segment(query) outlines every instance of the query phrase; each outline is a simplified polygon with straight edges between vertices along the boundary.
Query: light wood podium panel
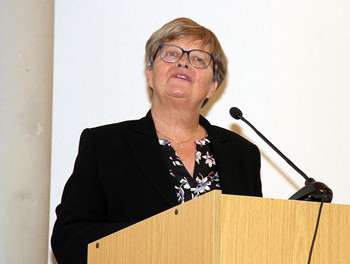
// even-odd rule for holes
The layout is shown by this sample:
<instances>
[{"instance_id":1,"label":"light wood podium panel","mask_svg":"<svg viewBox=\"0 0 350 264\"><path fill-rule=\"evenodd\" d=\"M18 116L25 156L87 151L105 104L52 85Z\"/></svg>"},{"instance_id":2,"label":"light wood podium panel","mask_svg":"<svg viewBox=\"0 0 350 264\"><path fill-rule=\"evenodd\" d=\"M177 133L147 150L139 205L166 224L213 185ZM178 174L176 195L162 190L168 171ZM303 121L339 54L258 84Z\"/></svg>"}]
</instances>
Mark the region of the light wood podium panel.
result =
<instances>
[{"instance_id":1,"label":"light wood podium panel","mask_svg":"<svg viewBox=\"0 0 350 264\"><path fill-rule=\"evenodd\" d=\"M118 263L137 264L154 263L158 264L187 263L215 264L254 263L281 263L302 264L307 263L320 203L229 195L222 195L220 191L214 191L168 210L122 230L89 244L88 249L88 264ZM350 263L350 205L324 204L311 263L336 263Z\"/></svg>"}]
</instances>

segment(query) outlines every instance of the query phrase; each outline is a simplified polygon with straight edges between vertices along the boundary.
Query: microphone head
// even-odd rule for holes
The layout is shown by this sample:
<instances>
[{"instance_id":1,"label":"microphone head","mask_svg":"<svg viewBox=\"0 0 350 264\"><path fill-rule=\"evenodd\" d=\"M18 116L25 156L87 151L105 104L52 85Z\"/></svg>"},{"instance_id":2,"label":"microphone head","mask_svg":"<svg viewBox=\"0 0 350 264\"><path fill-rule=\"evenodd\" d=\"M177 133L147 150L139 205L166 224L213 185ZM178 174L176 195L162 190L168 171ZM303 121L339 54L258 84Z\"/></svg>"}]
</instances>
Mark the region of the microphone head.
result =
<instances>
[{"instance_id":1,"label":"microphone head","mask_svg":"<svg viewBox=\"0 0 350 264\"><path fill-rule=\"evenodd\" d=\"M242 118L243 115L240 109L236 107L232 107L229 112L230 112L230 115L234 118L238 120Z\"/></svg>"}]
</instances>

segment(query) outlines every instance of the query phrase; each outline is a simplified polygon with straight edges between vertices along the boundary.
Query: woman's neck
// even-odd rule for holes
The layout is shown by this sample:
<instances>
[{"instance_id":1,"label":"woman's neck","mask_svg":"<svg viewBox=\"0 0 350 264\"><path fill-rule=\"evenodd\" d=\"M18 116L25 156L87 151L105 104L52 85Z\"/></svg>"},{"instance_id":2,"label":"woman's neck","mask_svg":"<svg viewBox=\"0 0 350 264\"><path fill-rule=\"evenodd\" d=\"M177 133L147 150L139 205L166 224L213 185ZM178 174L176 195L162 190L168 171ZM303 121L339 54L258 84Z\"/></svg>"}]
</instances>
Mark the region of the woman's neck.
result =
<instances>
[{"instance_id":1,"label":"woman's neck","mask_svg":"<svg viewBox=\"0 0 350 264\"><path fill-rule=\"evenodd\" d=\"M199 120L199 112L188 111L181 109L174 109L170 107L164 108L160 108L152 104L151 112L155 127L158 133L164 136L180 141L186 140L195 134L198 128Z\"/></svg>"}]
</instances>

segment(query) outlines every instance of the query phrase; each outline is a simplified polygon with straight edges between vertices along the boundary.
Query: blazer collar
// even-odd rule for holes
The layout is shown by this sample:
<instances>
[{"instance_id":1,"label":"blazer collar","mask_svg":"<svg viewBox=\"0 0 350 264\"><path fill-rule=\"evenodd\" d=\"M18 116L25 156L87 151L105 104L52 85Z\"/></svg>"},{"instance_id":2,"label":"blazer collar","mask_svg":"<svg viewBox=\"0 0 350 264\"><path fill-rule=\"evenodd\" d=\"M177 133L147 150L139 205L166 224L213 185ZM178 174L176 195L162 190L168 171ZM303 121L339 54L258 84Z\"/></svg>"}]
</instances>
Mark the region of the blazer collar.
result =
<instances>
[{"instance_id":1,"label":"blazer collar","mask_svg":"<svg viewBox=\"0 0 350 264\"><path fill-rule=\"evenodd\" d=\"M200 116L200 124L206 129L211 145L214 157L216 161L218 171L220 180L220 185L223 193L228 194L234 194L239 185L239 149L237 143L230 137L228 131L218 127L210 125L209 121L202 116Z\"/></svg>"},{"instance_id":2,"label":"blazer collar","mask_svg":"<svg viewBox=\"0 0 350 264\"><path fill-rule=\"evenodd\" d=\"M173 184L169 175L169 170L164 162L159 162L164 158L162 154L156 133L155 128L150 110L144 118L140 119L134 130L130 134L126 135L129 144L131 148L137 164L141 169L145 175L164 199L167 201L170 206L174 206L178 205L175 189Z\"/></svg>"}]
</instances>

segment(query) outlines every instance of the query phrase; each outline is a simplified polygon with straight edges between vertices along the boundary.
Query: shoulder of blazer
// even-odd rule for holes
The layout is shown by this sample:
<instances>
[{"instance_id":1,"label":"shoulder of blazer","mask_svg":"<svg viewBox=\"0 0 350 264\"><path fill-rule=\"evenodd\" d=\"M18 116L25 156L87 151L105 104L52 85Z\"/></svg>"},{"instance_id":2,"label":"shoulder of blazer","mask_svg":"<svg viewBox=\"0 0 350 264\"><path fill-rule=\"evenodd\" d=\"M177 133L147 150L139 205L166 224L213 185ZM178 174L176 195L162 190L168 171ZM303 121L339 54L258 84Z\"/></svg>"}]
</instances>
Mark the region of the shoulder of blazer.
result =
<instances>
[{"instance_id":1,"label":"shoulder of blazer","mask_svg":"<svg viewBox=\"0 0 350 264\"><path fill-rule=\"evenodd\" d=\"M124 135L128 135L131 133L139 133L149 135L155 134L155 130L153 121L149 110L146 116L140 119L136 120L130 120L124 121L117 123L109 124L96 127L90 128L85 129L83 133L93 135L94 139L100 141L106 141L115 140L119 137Z\"/></svg>"}]
</instances>

